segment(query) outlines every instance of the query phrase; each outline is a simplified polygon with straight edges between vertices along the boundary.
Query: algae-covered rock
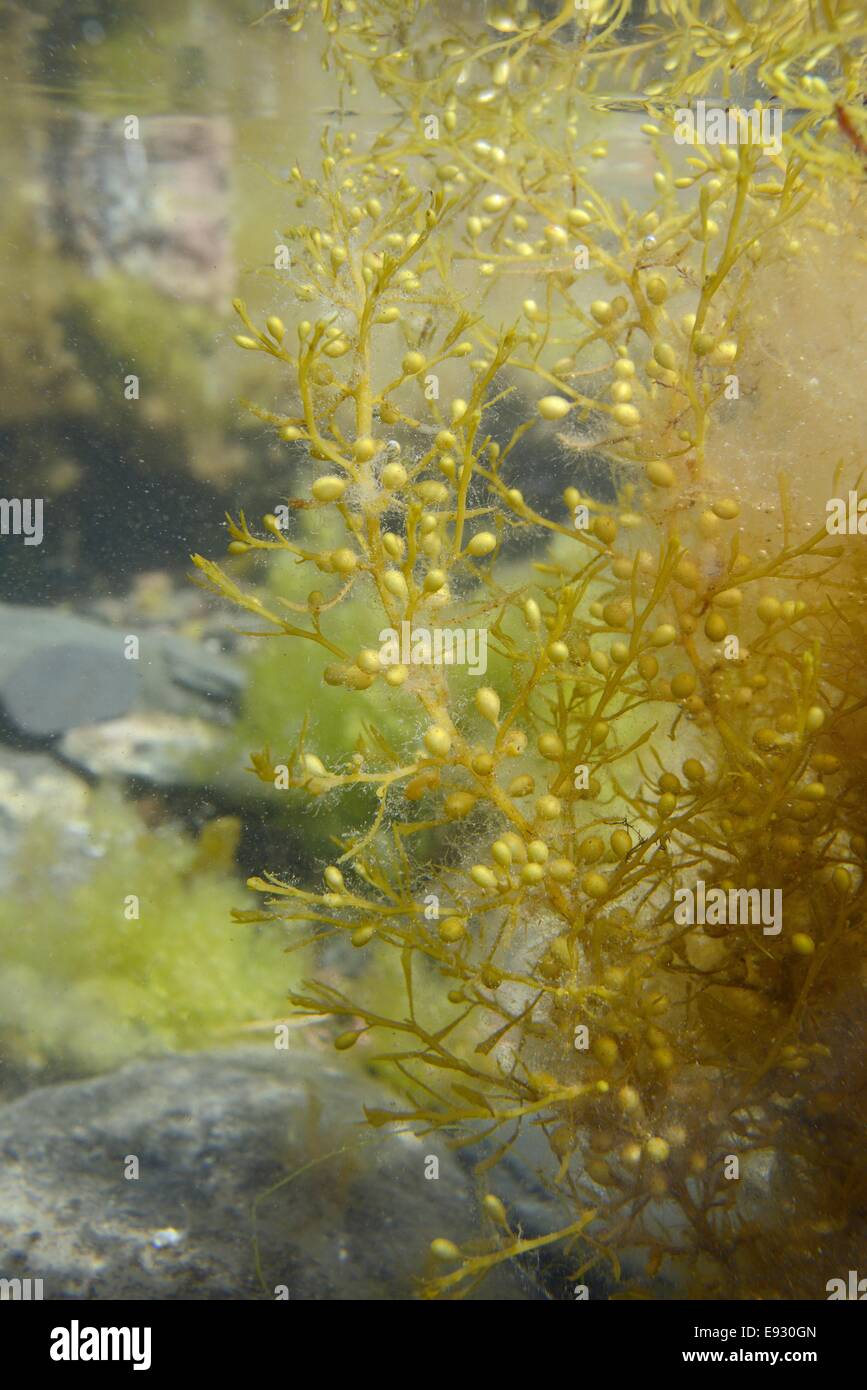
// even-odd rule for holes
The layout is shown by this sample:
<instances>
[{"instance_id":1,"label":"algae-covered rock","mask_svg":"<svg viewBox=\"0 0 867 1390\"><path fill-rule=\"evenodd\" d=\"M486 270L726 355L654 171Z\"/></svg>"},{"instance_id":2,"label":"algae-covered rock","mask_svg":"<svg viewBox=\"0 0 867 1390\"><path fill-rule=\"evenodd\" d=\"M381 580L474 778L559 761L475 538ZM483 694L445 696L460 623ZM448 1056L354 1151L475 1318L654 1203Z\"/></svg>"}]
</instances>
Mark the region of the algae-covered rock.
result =
<instances>
[{"instance_id":1,"label":"algae-covered rock","mask_svg":"<svg viewBox=\"0 0 867 1390\"><path fill-rule=\"evenodd\" d=\"M362 1104L383 1104L379 1088L359 1071L343 1070L301 1050L243 1048L134 1064L109 1077L38 1090L0 1109L0 1265L6 1278L42 1278L45 1299L185 1299L393 1300L413 1298L430 1240L455 1231L463 1237L476 1223L471 1183L442 1140L378 1133L373 1139L356 1125ZM484 1296L512 1300L540 1297L519 1271L512 1267L491 1279ZM439 1157L439 1178L425 1178L429 1155Z\"/></svg>"}]
</instances>

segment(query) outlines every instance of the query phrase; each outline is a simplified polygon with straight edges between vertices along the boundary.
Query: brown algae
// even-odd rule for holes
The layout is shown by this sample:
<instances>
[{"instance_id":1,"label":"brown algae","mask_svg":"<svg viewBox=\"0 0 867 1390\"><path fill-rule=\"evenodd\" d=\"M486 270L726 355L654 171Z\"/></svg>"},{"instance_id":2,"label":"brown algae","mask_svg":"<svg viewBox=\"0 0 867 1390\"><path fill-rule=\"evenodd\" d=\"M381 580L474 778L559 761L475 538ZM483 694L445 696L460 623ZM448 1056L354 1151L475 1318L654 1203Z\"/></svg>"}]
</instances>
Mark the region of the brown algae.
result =
<instances>
[{"instance_id":1,"label":"brown algae","mask_svg":"<svg viewBox=\"0 0 867 1390\"><path fill-rule=\"evenodd\" d=\"M443 1131L457 1146L486 1141L478 1169L488 1240L446 1230L433 1244L426 1296L460 1296L497 1263L559 1241L578 1283L602 1265L624 1295L666 1288L711 1298L823 1297L826 1277L854 1266L865 1215L864 925L865 673L858 496L863 419L853 369L865 344L851 307L864 292L863 8L848 2L675 3L498 4L461 19L450 4L297 4L284 22L321 40L336 83L387 98L389 115L376 138L326 131L318 169L292 168L287 184L300 218L284 231L289 260L261 317L237 301L239 348L273 357L285 397L279 411L251 406L301 460L306 493L256 523L232 519L227 564L195 557L204 581L303 661L312 644L327 655L320 695L292 746L253 753L255 774L328 806L363 787L368 819L340 842L319 886L265 874L251 883L265 903L239 919L282 922L297 943L344 935L363 957L349 993L317 981L290 996L297 1011L335 1019L335 1045L386 1064L400 1100L367 1120ZM524 1238L497 1193L498 1161L529 1134L545 1147L544 1179L562 1199L563 1221L542 1237ZM396 708L388 736L368 716L352 756L324 762L315 735L332 702L372 701ZM476 679L432 658L423 633L485 631L492 667ZM533 458L544 450L568 480L560 501L535 504ZM253 566L277 556L295 563L295 597L267 595ZM684 143L685 122L702 99L727 114ZM766 92L765 117L781 116L780 146L764 141L753 92ZM383 632L421 632L419 646L385 659ZM855 527L828 526L832 500L855 494ZM630 201L611 181L628 142ZM761 893L780 895L779 929L761 917ZM402 982L382 1009L381 976ZM701 883L701 912L679 910ZM350 603L358 621L333 620Z\"/></svg>"}]
</instances>

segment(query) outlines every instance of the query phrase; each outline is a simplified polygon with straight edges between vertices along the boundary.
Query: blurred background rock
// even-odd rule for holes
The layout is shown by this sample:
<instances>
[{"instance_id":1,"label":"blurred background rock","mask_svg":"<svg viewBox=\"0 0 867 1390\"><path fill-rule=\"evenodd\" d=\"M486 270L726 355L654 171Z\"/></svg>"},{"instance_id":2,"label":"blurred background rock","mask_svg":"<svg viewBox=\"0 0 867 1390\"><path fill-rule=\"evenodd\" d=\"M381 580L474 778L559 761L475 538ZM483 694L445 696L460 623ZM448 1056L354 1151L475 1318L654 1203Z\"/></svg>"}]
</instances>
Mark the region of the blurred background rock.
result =
<instances>
[{"instance_id":1,"label":"blurred background rock","mask_svg":"<svg viewBox=\"0 0 867 1390\"><path fill-rule=\"evenodd\" d=\"M4 543L0 557L3 598L40 603L116 590L140 572L160 568L181 578L189 550L219 546L222 514L234 500L233 481L242 475L249 503L269 509L284 490L292 451L237 406L238 397L273 398L276 382L231 343L232 296L249 290L250 274L273 274L273 250L288 207L280 179L289 161L315 144L328 79L311 60L287 68L285 47L264 41L255 0L118 5L101 0L6 5L0 27L6 138L0 148L0 236L4 249L0 372L7 384L0 401L0 465L4 495L44 497L47 537L38 557ZM139 377L139 400L124 398L126 376ZM139 121L138 139L125 138L127 117Z\"/></svg>"}]
</instances>

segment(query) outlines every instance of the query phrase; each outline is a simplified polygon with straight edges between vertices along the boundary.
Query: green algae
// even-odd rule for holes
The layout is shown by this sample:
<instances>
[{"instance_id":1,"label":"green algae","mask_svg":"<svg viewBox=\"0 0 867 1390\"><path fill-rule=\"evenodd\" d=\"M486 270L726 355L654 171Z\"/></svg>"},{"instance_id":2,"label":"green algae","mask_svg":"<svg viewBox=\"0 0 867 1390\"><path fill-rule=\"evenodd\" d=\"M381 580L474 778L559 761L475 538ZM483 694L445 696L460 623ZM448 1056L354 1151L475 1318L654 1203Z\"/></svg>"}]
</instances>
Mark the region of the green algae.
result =
<instances>
[{"instance_id":1,"label":"green algae","mask_svg":"<svg viewBox=\"0 0 867 1390\"><path fill-rule=\"evenodd\" d=\"M114 795L99 792L90 803L88 840L71 884L42 875L38 866L56 860L55 833L46 826L31 828L21 847L13 885L7 886L0 909L0 942L4 963L2 985L2 1033L6 1058L24 1067L48 1068L56 1074L107 1069L135 1057L176 1049L196 1049L233 1039L286 1014L287 962L282 943L250 926L225 927L228 916L246 897L230 860L235 832L230 822L210 822L197 840L170 826L149 830L136 811ZM62 858L73 857L67 843Z\"/></svg>"}]
</instances>

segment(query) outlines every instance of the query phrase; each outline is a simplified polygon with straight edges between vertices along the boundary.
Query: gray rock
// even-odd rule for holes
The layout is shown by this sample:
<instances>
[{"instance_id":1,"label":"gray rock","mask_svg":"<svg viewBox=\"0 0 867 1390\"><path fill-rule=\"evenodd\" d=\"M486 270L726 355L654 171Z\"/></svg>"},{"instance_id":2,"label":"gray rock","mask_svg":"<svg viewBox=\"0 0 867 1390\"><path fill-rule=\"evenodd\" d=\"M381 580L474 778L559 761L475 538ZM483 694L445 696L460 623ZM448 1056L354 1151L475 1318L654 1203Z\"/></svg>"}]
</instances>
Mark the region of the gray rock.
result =
<instances>
[{"instance_id":1,"label":"gray rock","mask_svg":"<svg viewBox=\"0 0 867 1390\"><path fill-rule=\"evenodd\" d=\"M138 673L130 662L123 660L118 640L117 652L84 636L79 643L58 641L40 646L29 641L26 652L22 641L16 641L14 650L22 653L17 661L13 652L2 679L2 700L7 717L23 733L31 737L51 736L66 728L116 717L132 708L138 689Z\"/></svg>"},{"instance_id":2,"label":"gray rock","mask_svg":"<svg viewBox=\"0 0 867 1390\"><path fill-rule=\"evenodd\" d=\"M0 1108L0 1277L43 1279L46 1299L274 1299L283 1285L291 1300L389 1300L414 1298L431 1239L441 1235L465 1244L480 1233L471 1181L443 1142L359 1126L362 1104L389 1105L389 1097L362 1072L335 1065L330 1055L304 1052L293 1042L291 1052L249 1047L135 1064L107 1077L36 1090ZM507 1264L482 1285L478 1297L523 1301L541 1296L520 1270ZM439 1179L425 1179L425 1157L439 1156ZM132 1155L139 1161L138 1180L123 1176Z\"/></svg>"},{"instance_id":3,"label":"gray rock","mask_svg":"<svg viewBox=\"0 0 867 1390\"><path fill-rule=\"evenodd\" d=\"M243 675L235 663L184 638L135 627L131 630L114 628L54 609L0 604L0 700L9 719L24 736L48 737L82 725L118 717L136 709L223 719L243 687ZM126 637L138 636L140 647L136 660L125 657Z\"/></svg>"},{"instance_id":4,"label":"gray rock","mask_svg":"<svg viewBox=\"0 0 867 1390\"><path fill-rule=\"evenodd\" d=\"M134 626L131 632L51 609L0 604L0 709L11 732L27 739L63 739L60 750L67 759L95 775L132 775L164 784L184 780L189 759L211 750L234 712L245 677L235 662L174 634ZM139 657L129 660L125 653L128 636L139 638Z\"/></svg>"}]
</instances>

